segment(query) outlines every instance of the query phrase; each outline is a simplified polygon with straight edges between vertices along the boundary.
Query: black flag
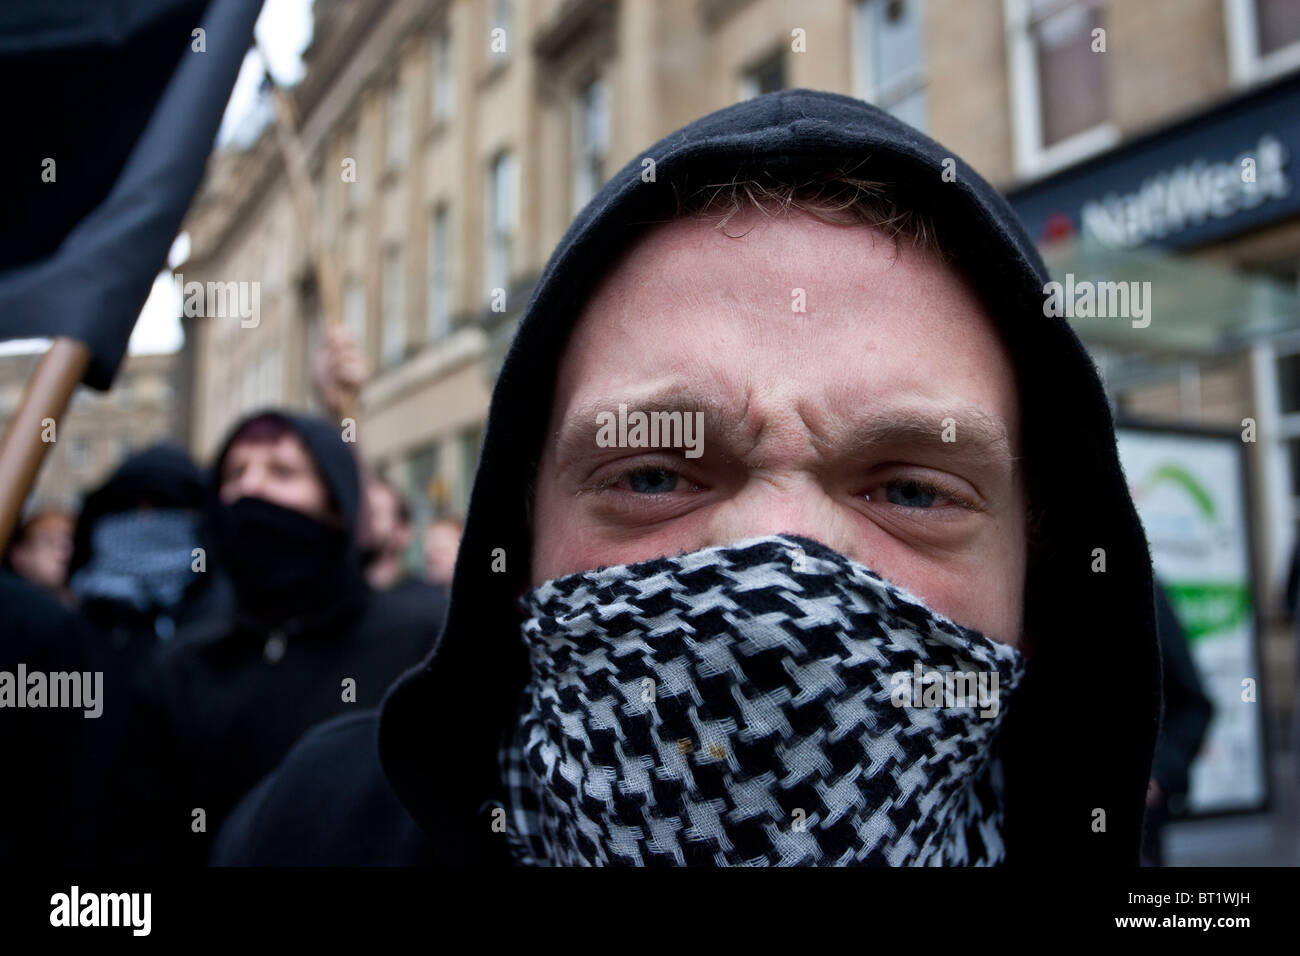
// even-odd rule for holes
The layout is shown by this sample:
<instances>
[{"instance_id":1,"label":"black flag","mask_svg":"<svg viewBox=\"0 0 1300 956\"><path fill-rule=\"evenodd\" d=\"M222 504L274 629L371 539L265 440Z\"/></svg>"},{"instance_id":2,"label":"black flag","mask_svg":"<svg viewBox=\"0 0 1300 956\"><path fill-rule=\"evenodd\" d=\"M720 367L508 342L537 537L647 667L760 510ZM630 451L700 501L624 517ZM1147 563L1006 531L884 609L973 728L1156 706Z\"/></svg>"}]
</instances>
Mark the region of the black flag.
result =
<instances>
[{"instance_id":1,"label":"black flag","mask_svg":"<svg viewBox=\"0 0 1300 956\"><path fill-rule=\"evenodd\" d=\"M0 86L7 98L3 181L10 194L0 199L5 222L0 232L0 339L69 336L88 344L92 354L84 382L107 390L125 351L130 333L199 184L231 90L252 37L263 0L8 0L0 6Z\"/></svg>"}]
</instances>

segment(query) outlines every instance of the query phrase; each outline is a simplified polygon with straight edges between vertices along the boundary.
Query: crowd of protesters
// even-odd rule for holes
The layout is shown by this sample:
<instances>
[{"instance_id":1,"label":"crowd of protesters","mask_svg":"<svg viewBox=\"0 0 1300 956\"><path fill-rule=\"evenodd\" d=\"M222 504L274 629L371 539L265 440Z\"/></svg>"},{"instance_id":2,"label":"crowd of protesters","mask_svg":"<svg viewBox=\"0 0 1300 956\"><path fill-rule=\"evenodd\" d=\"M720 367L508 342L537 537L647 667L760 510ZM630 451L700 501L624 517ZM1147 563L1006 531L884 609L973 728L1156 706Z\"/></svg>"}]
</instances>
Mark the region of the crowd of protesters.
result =
<instances>
[{"instance_id":1,"label":"crowd of protesters","mask_svg":"<svg viewBox=\"0 0 1300 956\"><path fill-rule=\"evenodd\" d=\"M376 707L391 682L429 653L448 607L445 569L455 565L457 519L439 514L416 549L411 506L396 483L367 471L355 446L333 420L267 409L238 421L206 470L167 441L130 455L78 508L33 506L15 535L0 573L0 672L102 675L98 716L44 709L36 697L15 713L9 754L21 768L0 798L0 860L87 863L204 862L224 817L312 725L336 715ZM339 375L327 371L316 380L329 411ZM412 568L420 557L438 569L438 584ZM335 341L321 351L348 352Z\"/></svg>"}]
</instances>

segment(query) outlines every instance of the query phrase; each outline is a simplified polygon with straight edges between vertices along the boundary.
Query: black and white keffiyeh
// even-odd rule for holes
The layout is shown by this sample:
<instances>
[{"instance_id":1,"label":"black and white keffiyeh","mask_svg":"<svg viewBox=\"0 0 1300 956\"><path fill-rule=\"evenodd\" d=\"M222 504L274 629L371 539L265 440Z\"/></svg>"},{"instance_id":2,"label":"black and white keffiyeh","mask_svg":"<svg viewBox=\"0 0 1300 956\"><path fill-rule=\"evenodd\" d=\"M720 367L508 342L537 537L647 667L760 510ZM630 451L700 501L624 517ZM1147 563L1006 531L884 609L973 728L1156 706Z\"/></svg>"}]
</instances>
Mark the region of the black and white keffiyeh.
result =
<instances>
[{"instance_id":1,"label":"black and white keffiyeh","mask_svg":"<svg viewBox=\"0 0 1300 956\"><path fill-rule=\"evenodd\" d=\"M175 606L196 576L192 566L193 551L199 540L197 513L173 509L120 511L100 517L93 527L91 557L85 565L72 575L69 585L81 600L109 600L130 605L138 611Z\"/></svg>"},{"instance_id":2,"label":"black and white keffiyeh","mask_svg":"<svg viewBox=\"0 0 1300 956\"><path fill-rule=\"evenodd\" d=\"M518 863L552 865L993 865L1003 860L1001 786L996 740L1008 697L1024 674L1024 658L1015 648L953 623L858 562L809 539L779 535L670 557L574 574L545 583L521 597L532 670L514 736L502 746L502 772L510 802L507 831Z\"/></svg>"}]
</instances>

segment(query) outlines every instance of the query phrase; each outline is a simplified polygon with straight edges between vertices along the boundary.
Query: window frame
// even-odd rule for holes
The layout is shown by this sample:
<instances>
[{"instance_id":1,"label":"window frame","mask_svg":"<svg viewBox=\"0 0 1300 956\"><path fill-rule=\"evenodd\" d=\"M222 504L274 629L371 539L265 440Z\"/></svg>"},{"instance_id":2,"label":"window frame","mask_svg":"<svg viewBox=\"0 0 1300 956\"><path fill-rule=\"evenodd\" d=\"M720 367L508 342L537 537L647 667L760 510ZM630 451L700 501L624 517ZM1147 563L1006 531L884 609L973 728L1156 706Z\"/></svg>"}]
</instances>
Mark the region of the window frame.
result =
<instances>
[{"instance_id":1,"label":"window frame","mask_svg":"<svg viewBox=\"0 0 1300 956\"><path fill-rule=\"evenodd\" d=\"M1287 73L1300 70L1300 39L1267 54L1260 54L1258 15L1255 0L1224 0L1225 36L1228 52L1231 82L1240 89L1261 84Z\"/></svg>"},{"instance_id":2,"label":"window frame","mask_svg":"<svg viewBox=\"0 0 1300 956\"><path fill-rule=\"evenodd\" d=\"M571 212L576 215L599 190L605 181L609 154L610 128L610 93L608 84L598 72L577 85L573 102L571 147ZM595 145L587 142L589 102L586 95L594 89L599 89L601 116L598 121L602 132L602 141ZM599 169L584 186L584 174L590 175L592 158L598 163Z\"/></svg>"},{"instance_id":3,"label":"window frame","mask_svg":"<svg viewBox=\"0 0 1300 956\"><path fill-rule=\"evenodd\" d=\"M490 302L494 288L502 288L509 294L510 280L515 260L519 221L518 158L510 147L502 147L491 154L486 180L485 213L485 251L483 272L485 297ZM508 211L505 230L497 229L502 209ZM505 203L501 202L503 192L507 194Z\"/></svg>"},{"instance_id":4,"label":"window frame","mask_svg":"<svg viewBox=\"0 0 1300 956\"><path fill-rule=\"evenodd\" d=\"M929 79L926 66L925 0L908 0L914 3L921 26L920 58L917 65L915 77L884 92L877 87L875 76L875 60L872 49L874 27L870 10L890 0L854 0L851 10L850 39L853 96L878 106L894 115L894 107L918 93L925 95L926 124L921 128L923 132L929 127ZM885 102L884 96L889 96L889 102Z\"/></svg>"},{"instance_id":5,"label":"window frame","mask_svg":"<svg viewBox=\"0 0 1300 956\"><path fill-rule=\"evenodd\" d=\"M426 293L427 323L426 334L429 342L439 342L450 336L452 315L450 278L451 232L451 217L450 206L446 201L436 203L431 209L428 218L428 233ZM439 247L440 225L442 232L441 251Z\"/></svg>"},{"instance_id":6,"label":"window frame","mask_svg":"<svg viewBox=\"0 0 1300 956\"><path fill-rule=\"evenodd\" d=\"M406 351L406 286L404 250L399 243L390 243L384 247L381 270L381 316L380 339L380 364L385 367L397 364L404 358ZM395 296L390 289L390 275L395 276L397 290ZM397 337L394 347L390 336L395 333ZM395 267L390 274L390 265Z\"/></svg>"},{"instance_id":7,"label":"window frame","mask_svg":"<svg viewBox=\"0 0 1300 956\"><path fill-rule=\"evenodd\" d=\"M1106 119L1089 129L1083 130L1049 146L1044 147L1041 114L1040 74L1032 35L1030 0L1003 0L1008 64L1008 82L1011 97L1014 165L1017 176L1022 180L1041 178L1113 147L1120 141L1120 133L1112 119ZM1098 0L1098 5L1104 12L1105 2Z\"/></svg>"},{"instance_id":8,"label":"window frame","mask_svg":"<svg viewBox=\"0 0 1300 956\"><path fill-rule=\"evenodd\" d=\"M392 172L404 169L410 149L409 122L409 101L399 73L395 76L387 92L385 108L385 172Z\"/></svg>"},{"instance_id":9,"label":"window frame","mask_svg":"<svg viewBox=\"0 0 1300 956\"><path fill-rule=\"evenodd\" d=\"M454 69L451 23L443 23L433 34L431 48L430 89L430 118L435 127L451 121L455 113L456 79Z\"/></svg>"}]
</instances>

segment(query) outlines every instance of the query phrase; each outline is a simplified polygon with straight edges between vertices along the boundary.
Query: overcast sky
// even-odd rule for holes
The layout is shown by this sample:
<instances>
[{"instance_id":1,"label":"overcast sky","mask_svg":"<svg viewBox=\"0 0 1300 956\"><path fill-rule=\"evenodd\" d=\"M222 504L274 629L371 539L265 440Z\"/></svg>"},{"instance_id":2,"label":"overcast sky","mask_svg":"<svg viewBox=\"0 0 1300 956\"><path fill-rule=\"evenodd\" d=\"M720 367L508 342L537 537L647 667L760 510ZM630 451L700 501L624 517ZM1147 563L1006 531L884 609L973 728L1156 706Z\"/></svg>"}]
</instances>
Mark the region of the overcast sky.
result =
<instances>
[{"instance_id":1,"label":"overcast sky","mask_svg":"<svg viewBox=\"0 0 1300 956\"><path fill-rule=\"evenodd\" d=\"M300 57L311 38L311 11L313 0L266 0L256 26L256 37L268 55L270 72L279 83L289 85L297 82L305 71ZM170 271L159 274L130 339L130 353L170 352L180 348L183 341L178 317L181 299ZM238 76L218 134L218 145L249 145L262 124L270 118L269 104L258 97L262 71L261 60L256 51L250 50ZM0 354L45 348L45 340L26 340L0 343ZM188 240L179 236L172 248L170 263L188 254Z\"/></svg>"}]
</instances>

